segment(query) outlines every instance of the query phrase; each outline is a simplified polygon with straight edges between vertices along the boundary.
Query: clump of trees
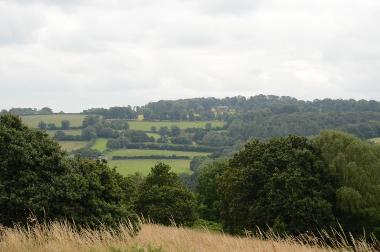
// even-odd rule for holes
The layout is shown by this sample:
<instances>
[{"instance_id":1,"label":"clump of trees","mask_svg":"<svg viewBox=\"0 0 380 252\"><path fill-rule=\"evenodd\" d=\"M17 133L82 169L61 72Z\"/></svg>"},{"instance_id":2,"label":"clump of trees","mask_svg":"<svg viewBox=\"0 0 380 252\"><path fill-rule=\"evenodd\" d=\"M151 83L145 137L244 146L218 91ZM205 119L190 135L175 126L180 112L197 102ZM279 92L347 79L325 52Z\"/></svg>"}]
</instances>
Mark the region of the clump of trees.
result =
<instances>
[{"instance_id":1,"label":"clump of trees","mask_svg":"<svg viewBox=\"0 0 380 252\"><path fill-rule=\"evenodd\" d=\"M378 188L380 188L380 147L341 132L328 131L313 139L295 136L275 138L265 141L254 140L249 143L229 160L210 163L205 165L198 171L196 191L199 195L199 214L201 218L222 223L225 230L236 233L246 230L254 230L258 227L263 230L271 228L277 232L296 234L342 226L344 230L355 235L363 235L363 230L369 235L380 236L380 196Z\"/></svg>"},{"instance_id":2,"label":"clump of trees","mask_svg":"<svg viewBox=\"0 0 380 252\"><path fill-rule=\"evenodd\" d=\"M46 133L28 128L22 124L19 118L9 114L0 115L0 224L10 226L17 224L25 224L29 216L33 216L40 220L66 219L74 222L78 225L83 225L96 228L102 225L116 226L119 221L130 220L137 225L136 216L131 209L130 199L125 190L127 182L122 176L102 162L71 158L62 151L57 143L50 139Z\"/></svg>"}]
</instances>

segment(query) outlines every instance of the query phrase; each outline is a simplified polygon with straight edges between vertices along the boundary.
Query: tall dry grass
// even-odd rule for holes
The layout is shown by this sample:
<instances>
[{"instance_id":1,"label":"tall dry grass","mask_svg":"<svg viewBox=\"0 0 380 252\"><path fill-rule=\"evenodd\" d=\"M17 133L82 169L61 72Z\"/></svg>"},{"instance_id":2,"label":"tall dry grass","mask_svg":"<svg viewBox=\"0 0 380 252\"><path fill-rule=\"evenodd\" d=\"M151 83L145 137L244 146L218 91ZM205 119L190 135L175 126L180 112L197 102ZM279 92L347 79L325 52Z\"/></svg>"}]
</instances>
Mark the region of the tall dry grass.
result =
<instances>
[{"instance_id":1,"label":"tall dry grass","mask_svg":"<svg viewBox=\"0 0 380 252\"><path fill-rule=\"evenodd\" d=\"M313 251L317 252L328 251L377 251L367 243L363 241L355 241L350 244L354 244L355 248L347 246L347 237L331 237L327 239L341 239L340 241L336 241L333 247L326 245L326 241L318 240L314 237L309 236L296 239L290 237L282 239L274 235L270 235L270 239L267 237L263 240L263 234L256 236L248 235L245 237L237 237L224 234L210 232L206 230L196 230L174 226L168 227L152 224L142 224L142 230L135 236L131 236L131 231L128 224L121 225L117 231L105 228L97 231L88 229L77 229L65 222L54 222L47 224L39 224L32 227L24 228L0 228L0 251L10 251L14 252L35 251L52 252L77 251L75 252L88 251L94 252L101 251L119 252L128 251L219 251L258 251L262 252L269 251L281 251L304 252ZM304 243L307 239L309 243Z\"/></svg>"}]
</instances>

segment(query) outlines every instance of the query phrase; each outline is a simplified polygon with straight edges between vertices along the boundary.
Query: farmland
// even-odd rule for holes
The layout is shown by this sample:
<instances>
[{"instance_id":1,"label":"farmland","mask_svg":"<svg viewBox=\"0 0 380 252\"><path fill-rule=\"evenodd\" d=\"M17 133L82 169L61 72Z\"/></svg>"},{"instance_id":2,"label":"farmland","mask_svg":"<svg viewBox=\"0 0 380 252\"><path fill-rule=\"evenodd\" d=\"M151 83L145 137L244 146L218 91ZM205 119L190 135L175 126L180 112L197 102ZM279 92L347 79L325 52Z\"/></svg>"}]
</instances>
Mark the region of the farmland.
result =
<instances>
[{"instance_id":1,"label":"farmland","mask_svg":"<svg viewBox=\"0 0 380 252\"><path fill-rule=\"evenodd\" d=\"M199 156L205 156L209 154L210 153L202 152L195 152L179 151L161 150L141 149L119 149L106 153L107 156L124 156L128 157L139 156L153 156L151 155L169 156L173 155L180 156L186 156L190 157Z\"/></svg>"},{"instance_id":2,"label":"farmland","mask_svg":"<svg viewBox=\"0 0 380 252\"><path fill-rule=\"evenodd\" d=\"M125 176L137 173L141 173L143 175L147 175L150 171L151 167L153 167L157 162L162 162L171 166L172 170L177 173L183 173L190 174L191 172L189 168L190 160L160 160L144 159L139 160L113 160L108 162L111 167L116 167L116 170L121 174Z\"/></svg>"},{"instance_id":3,"label":"farmland","mask_svg":"<svg viewBox=\"0 0 380 252\"><path fill-rule=\"evenodd\" d=\"M63 149L67 151L71 151L85 147L89 142L85 141L59 141L59 143L62 148Z\"/></svg>"},{"instance_id":4,"label":"farmland","mask_svg":"<svg viewBox=\"0 0 380 252\"><path fill-rule=\"evenodd\" d=\"M28 126L33 128L37 128L40 121L43 121L48 124L53 122L56 126L60 126L62 120L66 120L70 121L70 125L73 127L77 127L82 126L83 119L85 118L85 115L79 114L54 114L50 115L33 115L23 116L21 117L23 122Z\"/></svg>"},{"instance_id":5,"label":"farmland","mask_svg":"<svg viewBox=\"0 0 380 252\"><path fill-rule=\"evenodd\" d=\"M172 166L173 170L178 173L190 173L190 160L196 156L206 156L210 154L206 152L179 151L148 149L115 149L111 151L107 151L107 143L110 138L105 138L97 137L90 149L98 151L110 159L114 156L130 157L128 158L138 157L143 159L114 160L110 161L111 166L117 166L117 170L124 175L133 174L139 172L145 175L149 173L151 167L158 162L162 161ZM224 125L224 122L218 121L154 121L128 120L129 128L133 130L145 132L149 137L153 137L156 141L161 137L158 133L152 132L152 127L155 127L157 131L162 127L168 127L169 129L174 125L183 130L189 128L205 128L206 124L210 123L214 127L220 127ZM60 129L62 120L68 120L70 123L70 127L81 127L83 120L87 115L81 114L53 114L51 115L30 115L21 117L24 123L30 127L37 128L39 122L43 121L47 124L54 123L58 129L45 131L52 137ZM63 149L69 152L75 150L88 146L89 141L74 141L66 141L63 139L59 143ZM83 129L76 128L72 129L62 130L66 136L80 136ZM188 157L189 159L165 159L163 160L149 159L148 156L164 156L169 157L174 155L179 156ZM148 158L144 159L145 155ZM108 119L110 122L112 119Z\"/></svg>"}]
</instances>

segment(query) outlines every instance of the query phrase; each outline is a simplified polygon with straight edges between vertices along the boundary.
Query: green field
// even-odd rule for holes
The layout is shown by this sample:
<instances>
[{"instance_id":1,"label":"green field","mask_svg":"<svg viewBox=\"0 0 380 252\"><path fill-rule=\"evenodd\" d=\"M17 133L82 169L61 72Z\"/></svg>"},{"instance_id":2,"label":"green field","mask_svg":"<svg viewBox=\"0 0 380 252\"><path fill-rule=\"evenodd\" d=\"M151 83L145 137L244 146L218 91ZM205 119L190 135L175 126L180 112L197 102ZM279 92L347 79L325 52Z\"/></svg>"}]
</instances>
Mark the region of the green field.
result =
<instances>
[{"instance_id":1,"label":"green field","mask_svg":"<svg viewBox=\"0 0 380 252\"><path fill-rule=\"evenodd\" d=\"M157 133L152 133L148 132L150 133L145 133L150 137L154 137L155 140L159 139L161 136Z\"/></svg>"},{"instance_id":2,"label":"green field","mask_svg":"<svg viewBox=\"0 0 380 252\"><path fill-rule=\"evenodd\" d=\"M145 159L143 160L117 160L109 161L109 165L112 167L116 167L116 170L121 174L125 176L137 173L138 172L143 175L147 175L150 171L151 167L153 167L156 163L161 162L165 163L171 166L172 170L176 173L185 173L190 174L191 172L189 168L190 166L190 160L153 160Z\"/></svg>"},{"instance_id":3,"label":"green field","mask_svg":"<svg viewBox=\"0 0 380 252\"><path fill-rule=\"evenodd\" d=\"M223 126L225 122L219 121L177 121L179 122L173 121L128 121L129 124L131 129L136 130L146 131L150 131L152 126L156 126L157 130L161 127L165 127L165 126L170 128L172 125L176 125L182 129L191 128L204 128L207 123L211 123L213 127L218 126Z\"/></svg>"},{"instance_id":4,"label":"green field","mask_svg":"<svg viewBox=\"0 0 380 252\"><path fill-rule=\"evenodd\" d=\"M53 123L58 127L60 127L62 119L63 120L69 120L72 127L75 127L82 126L82 122L85 117L85 115L77 114L54 114L52 115L35 115L21 116L22 120L26 125L30 127L37 128L40 121L44 121L46 123Z\"/></svg>"},{"instance_id":5,"label":"green field","mask_svg":"<svg viewBox=\"0 0 380 252\"><path fill-rule=\"evenodd\" d=\"M62 149L63 149L67 151L70 151L78 149L85 147L85 145L89 143L90 142L84 141L60 141L58 142Z\"/></svg>"},{"instance_id":6,"label":"green field","mask_svg":"<svg viewBox=\"0 0 380 252\"><path fill-rule=\"evenodd\" d=\"M107 149L106 144L107 146L107 141L109 141L105 138L97 138L94 144L91 148L92 149L97 150L102 152L106 150Z\"/></svg>"},{"instance_id":7,"label":"green field","mask_svg":"<svg viewBox=\"0 0 380 252\"><path fill-rule=\"evenodd\" d=\"M182 151L162 150L141 149L119 149L106 153L106 156L125 156L129 157L138 156L150 156L154 155L169 156L173 155L182 156L187 156L191 158L195 156L205 156L210 154L211 153L201 152L192 152Z\"/></svg>"},{"instance_id":8,"label":"green field","mask_svg":"<svg viewBox=\"0 0 380 252\"><path fill-rule=\"evenodd\" d=\"M71 130L61 130L67 135L81 135L82 130L80 129L75 129ZM46 131L50 136L54 136L55 132L59 130L48 130Z\"/></svg>"}]
</instances>

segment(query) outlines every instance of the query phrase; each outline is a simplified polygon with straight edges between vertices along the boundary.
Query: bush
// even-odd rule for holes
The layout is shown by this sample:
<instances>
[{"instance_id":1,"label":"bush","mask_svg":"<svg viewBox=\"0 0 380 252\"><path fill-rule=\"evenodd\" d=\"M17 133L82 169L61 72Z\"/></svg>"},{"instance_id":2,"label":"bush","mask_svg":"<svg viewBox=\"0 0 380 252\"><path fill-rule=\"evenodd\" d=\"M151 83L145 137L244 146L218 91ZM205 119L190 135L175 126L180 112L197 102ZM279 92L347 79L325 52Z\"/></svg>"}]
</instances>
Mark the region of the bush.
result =
<instances>
[{"instance_id":1,"label":"bush","mask_svg":"<svg viewBox=\"0 0 380 252\"><path fill-rule=\"evenodd\" d=\"M0 225L11 226L17 223L26 224L28 217L32 214L40 221L46 220L65 219L72 221L79 225L84 225L90 227L98 227L102 224L112 226L117 226L118 222L136 216L129 209L129 200L125 192L126 182L123 177L102 162L70 158L63 152L58 144L49 138L47 134L37 130L30 129L22 124L20 118L5 113L0 118ZM131 221L136 224L135 219Z\"/></svg>"}]
</instances>

